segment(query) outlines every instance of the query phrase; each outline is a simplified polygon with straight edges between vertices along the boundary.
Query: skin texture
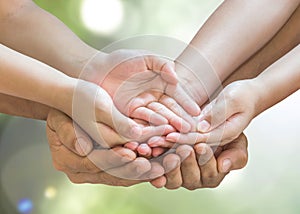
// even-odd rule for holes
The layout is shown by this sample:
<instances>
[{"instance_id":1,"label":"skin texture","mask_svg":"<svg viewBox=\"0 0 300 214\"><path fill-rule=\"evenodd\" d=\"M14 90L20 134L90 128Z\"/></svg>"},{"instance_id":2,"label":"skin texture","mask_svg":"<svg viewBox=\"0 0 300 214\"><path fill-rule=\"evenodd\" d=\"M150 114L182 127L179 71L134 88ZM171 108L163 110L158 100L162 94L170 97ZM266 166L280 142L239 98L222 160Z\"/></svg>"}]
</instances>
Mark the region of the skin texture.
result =
<instances>
[{"instance_id":1,"label":"skin texture","mask_svg":"<svg viewBox=\"0 0 300 214\"><path fill-rule=\"evenodd\" d=\"M218 133L224 131L221 141L221 146L231 141L240 135L245 128L246 128L253 118L272 106L281 101L299 89L300 73L300 63L299 59L300 55L300 45L299 45L272 65L256 78L252 79L235 82L229 85L218 95L216 99L206 106L203 110L200 117L203 125L205 126L200 126L199 131L206 134L200 134L208 143L217 142L214 136L218 136Z\"/></svg>"},{"instance_id":2,"label":"skin texture","mask_svg":"<svg viewBox=\"0 0 300 214\"><path fill-rule=\"evenodd\" d=\"M45 62L65 72L71 76L78 74L86 60L90 58L95 52L84 44L75 36L60 23L55 18L40 10L29 1L14 1L14 3L19 3L20 7L12 8L10 14L14 14L11 16L4 16L5 21L1 22L2 29L7 29L7 31L3 32L0 36L3 43L13 48ZM35 30L49 33L43 34L36 32L36 35L48 35L47 39L51 39L55 44L60 44L61 50L72 50L66 54L66 52L57 53L49 46L45 48L44 38L35 38L34 41L29 31L23 31L26 27L27 23L32 25L37 24ZM47 110L36 113L32 113L34 108L38 106L38 104L25 100L21 100L16 98L11 98L10 102L19 102L24 103L24 108L29 109L25 115L31 117L46 118L42 114L47 112ZM242 158L236 160L235 157L245 156L245 144L241 144L244 149L235 149L236 155L231 157L234 164L229 169L235 166L242 167L245 163ZM257 59L257 63L265 62L268 63L269 56L279 52L273 52L269 53L266 50L266 53L257 58L253 57ZM23 40L14 31L9 29L12 26L18 26L18 28L14 28L22 31L22 37L26 37L26 44L24 44ZM245 65L245 70L236 74L244 77L248 75L246 71L252 70L254 67ZM55 30L44 27L46 26L43 21L47 20L50 25L54 23L56 27ZM25 114L17 109L15 110L11 110L8 112L15 114ZM59 160L62 160L63 154L56 156ZM21 8L23 13L16 13L14 12ZM292 40L282 38L282 40L289 41L292 46ZM76 179L74 174L73 179L79 182L80 176ZM56 36L60 32L65 32L58 37ZM62 162L67 166L70 163L66 162ZM98 182L101 183L101 178L98 178ZM10 25L12 21L16 25ZM78 53L84 53L80 57ZM162 177L159 181L165 181ZM281 49L279 45L278 47L279 51ZM242 163L240 164L235 165L235 163ZM35 19L38 15L39 19ZM35 111L39 111L37 107ZM226 156L224 151L222 154ZM172 185L170 181L168 185ZM75 47L73 48L67 48L69 47ZM253 69L256 71L259 69ZM63 139L62 142L66 142ZM20 14L25 16L18 15Z\"/></svg>"}]
</instances>

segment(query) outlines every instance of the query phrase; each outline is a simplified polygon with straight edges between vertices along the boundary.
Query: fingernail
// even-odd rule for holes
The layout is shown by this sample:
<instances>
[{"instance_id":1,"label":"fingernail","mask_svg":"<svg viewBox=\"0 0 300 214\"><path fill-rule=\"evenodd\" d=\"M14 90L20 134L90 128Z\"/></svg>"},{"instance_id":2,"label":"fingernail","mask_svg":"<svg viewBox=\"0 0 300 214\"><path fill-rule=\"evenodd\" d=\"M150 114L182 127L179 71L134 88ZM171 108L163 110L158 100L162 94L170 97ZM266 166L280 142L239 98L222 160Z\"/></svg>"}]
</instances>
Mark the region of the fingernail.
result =
<instances>
[{"instance_id":1,"label":"fingernail","mask_svg":"<svg viewBox=\"0 0 300 214\"><path fill-rule=\"evenodd\" d=\"M139 148L137 149L140 154L142 155L146 155L148 153L149 147L149 146L145 144L141 144L137 147Z\"/></svg>"},{"instance_id":2,"label":"fingernail","mask_svg":"<svg viewBox=\"0 0 300 214\"><path fill-rule=\"evenodd\" d=\"M223 172L226 173L224 172L229 172L230 169L232 165L232 163L230 159L226 159L223 161L222 168Z\"/></svg>"},{"instance_id":3,"label":"fingernail","mask_svg":"<svg viewBox=\"0 0 300 214\"><path fill-rule=\"evenodd\" d=\"M200 154L201 155L205 155L207 152L206 148L204 147L206 146L203 146L201 151Z\"/></svg>"},{"instance_id":4,"label":"fingernail","mask_svg":"<svg viewBox=\"0 0 300 214\"><path fill-rule=\"evenodd\" d=\"M178 133L170 133L172 134L168 134L166 137L166 140L172 142L177 142L177 140L180 136L180 134Z\"/></svg>"},{"instance_id":5,"label":"fingernail","mask_svg":"<svg viewBox=\"0 0 300 214\"><path fill-rule=\"evenodd\" d=\"M78 153L78 154L82 155L86 155L91 151L92 147L90 143L86 140L82 138L78 138L76 143L75 144L75 148Z\"/></svg>"},{"instance_id":6,"label":"fingernail","mask_svg":"<svg viewBox=\"0 0 300 214\"><path fill-rule=\"evenodd\" d=\"M195 147L194 147L197 154L200 155L205 155L207 152L206 145L203 145L202 143L200 144L195 145Z\"/></svg>"},{"instance_id":7,"label":"fingernail","mask_svg":"<svg viewBox=\"0 0 300 214\"><path fill-rule=\"evenodd\" d=\"M199 124L198 122L197 129L200 133L201 132L207 132L209 130L210 126L210 124L205 120L201 121Z\"/></svg>"},{"instance_id":8,"label":"fingernail","mask_svg":"<svg viewBox=\"0 0 300 214\"><path fill-rule=\"evenodd\" d=\"M185 160L191 153L191 151L189 150L184 150L179 152L178 153L179 157L180 155L181 160Z\"/></svg>"}]
</instances>

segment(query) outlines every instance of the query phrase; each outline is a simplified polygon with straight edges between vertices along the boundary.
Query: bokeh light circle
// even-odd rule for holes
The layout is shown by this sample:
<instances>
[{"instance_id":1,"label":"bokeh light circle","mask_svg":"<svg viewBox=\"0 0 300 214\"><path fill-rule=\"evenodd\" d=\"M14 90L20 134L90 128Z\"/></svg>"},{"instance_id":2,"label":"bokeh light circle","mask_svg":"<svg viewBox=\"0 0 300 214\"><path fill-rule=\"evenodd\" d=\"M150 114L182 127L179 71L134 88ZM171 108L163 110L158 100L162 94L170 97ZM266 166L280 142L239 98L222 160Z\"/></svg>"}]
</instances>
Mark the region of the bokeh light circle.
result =
<instances>
[{"instance_id":1,"label":"bokeh light circle","mask_svg":"<svg viewBox=\"0 0 300 214\"><path fill-rule=\"evenodd\" d=\"M118 29L122 22L123 18L124 10L122 2L119 0L83 0L81 8L81 18L85 26L90 30L96 33L103 34L108 34L112 33Z\"/></svg>"},{"instance_id":2,"label":"bokeh light circle","mask_svg":"<svg viewBox=\"0 0 300 214\"><path fill-rule=\"evenodd\" d=\"M19 200L18 205L18 211L22 214L30 214L32 212L33 208L33 204L31 200L26 198Z\"/></svg>"}]
</instances>

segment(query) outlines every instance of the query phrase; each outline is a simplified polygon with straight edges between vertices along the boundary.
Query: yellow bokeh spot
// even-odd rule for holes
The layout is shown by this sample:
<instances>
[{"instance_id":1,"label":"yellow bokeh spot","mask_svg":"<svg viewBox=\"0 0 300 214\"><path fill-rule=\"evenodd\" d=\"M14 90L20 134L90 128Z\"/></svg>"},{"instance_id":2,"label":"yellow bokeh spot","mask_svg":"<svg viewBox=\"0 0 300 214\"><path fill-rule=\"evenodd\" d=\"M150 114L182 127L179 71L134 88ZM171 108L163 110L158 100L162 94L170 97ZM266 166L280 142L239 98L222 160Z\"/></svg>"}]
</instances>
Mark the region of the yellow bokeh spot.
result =
<instances>
[{"instance_id":1,"label":"yellow bokeh spot","mask_svg":"<svg viewBox=\"0 0 300 214\"><path fill-rule=\"evenodd\" d=\"M56 188L49 186L51 187L47 187L44 193L44 196L49 199L52 199L56 197L57 193L57 192Z\"/></svg>"}]
</instances>

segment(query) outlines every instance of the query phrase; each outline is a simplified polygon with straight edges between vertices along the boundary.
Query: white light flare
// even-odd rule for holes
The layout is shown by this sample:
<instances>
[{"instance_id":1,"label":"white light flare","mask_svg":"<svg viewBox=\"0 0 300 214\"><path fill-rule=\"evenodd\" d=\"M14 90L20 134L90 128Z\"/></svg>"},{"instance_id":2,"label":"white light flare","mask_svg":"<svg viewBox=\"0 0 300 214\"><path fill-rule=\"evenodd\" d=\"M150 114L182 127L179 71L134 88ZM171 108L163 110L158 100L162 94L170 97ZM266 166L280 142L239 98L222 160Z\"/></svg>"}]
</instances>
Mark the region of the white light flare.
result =
<instances>
[{"instance_id":1,"label":"white light flare","mask_svg":"<svg viewBox=\"0 0 300 214\"><path fill-rule=\"evenodd\" d=\"M116 31L122 23L124 12L123 3L119 0L83 0L81 7L81 17L84 24L88 29L96 33L101 34L110 34Z\"/></svg>"}]
</instances>

